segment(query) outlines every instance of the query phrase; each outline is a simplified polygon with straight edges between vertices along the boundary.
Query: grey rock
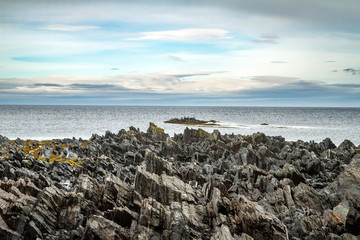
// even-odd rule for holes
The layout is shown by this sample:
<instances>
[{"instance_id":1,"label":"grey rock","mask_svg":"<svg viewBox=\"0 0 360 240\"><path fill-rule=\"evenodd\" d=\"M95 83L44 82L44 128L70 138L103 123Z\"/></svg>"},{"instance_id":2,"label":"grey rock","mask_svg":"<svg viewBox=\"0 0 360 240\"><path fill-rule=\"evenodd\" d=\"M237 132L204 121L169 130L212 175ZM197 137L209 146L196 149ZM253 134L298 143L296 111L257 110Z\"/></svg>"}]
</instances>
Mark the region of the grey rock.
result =
<instances>
[{"instance_id":1,"label":"grey rock","mask_svg":"<svg viewBox=\"0 0 360 240\"><path fill-rule=\"evenodd\" d=\"M83 239L102 239L106 240L121 239L128 240L126 239L131 239L130 237L130 233L125 229L119 225L112 221L106 219L101 216L98 215L94 215L90 217L91 218L87 221L85 234Z\"/></svg>"},{"instance_id":2,"label":"grey rock","mask_svg":"<svg viewBox=\"0 0 360 240\"><path fill-rule=\"evenodd\" d=\"M145 133L131 126L129 130L122 129L117 134L107 131L104 136L94 135L88 140L73 138L41 142L37 141L10 140L0 135L0 239L45 239L49 240L72 239L206 239L356 239L360 234L359 226L360 212L360 149L349 141L345 141L337 147L327 138L320 143L299 141L287 142L283 137L270 137L258 132L248 136L229 134L221 135L217 129L212 134L200 129L185 129L182 134L175 134L172 138L153 123Z\"/></svg>"}]
</instances>

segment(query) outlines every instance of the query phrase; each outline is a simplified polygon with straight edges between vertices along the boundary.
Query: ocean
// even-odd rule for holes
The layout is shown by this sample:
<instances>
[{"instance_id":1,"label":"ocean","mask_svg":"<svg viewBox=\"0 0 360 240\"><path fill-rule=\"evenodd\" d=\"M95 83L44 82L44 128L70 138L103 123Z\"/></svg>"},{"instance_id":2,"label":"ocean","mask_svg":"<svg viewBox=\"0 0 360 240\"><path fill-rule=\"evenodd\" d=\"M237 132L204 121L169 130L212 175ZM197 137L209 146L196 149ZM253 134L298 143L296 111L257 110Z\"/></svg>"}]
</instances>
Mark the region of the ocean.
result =
<instances>
[{"instance_id":1,"label":"ocean","mask_svg":"<svg viewBox=\"0 0 360 240\"><path fill-rule=\"evenodd\" d=\"M186 126L165 123L163 122L175 117L194 117L201 120L214 120L219 121L220 127L207 127L202 129L211 132L217 128L222 134L229 133L247 135L259 132L272 136L282 136L288 141L294 141L298 140L319 142L328 137L337 145L347 139L351 141L358 146L360 142L360 108L330 108L264 107L212 107L146 106L60 106L0 105L0 134L11 139L34 139L39 140L61 138L78 138L89 139L93 133L104 135L107 130L117 133L120 129L127 129L131 126L138 128L142 131L146 131L150 121L163 128L171 137L175 133L182 133ZM261 125L263 122L270 125Z\"/></svg>"}]
</instances>

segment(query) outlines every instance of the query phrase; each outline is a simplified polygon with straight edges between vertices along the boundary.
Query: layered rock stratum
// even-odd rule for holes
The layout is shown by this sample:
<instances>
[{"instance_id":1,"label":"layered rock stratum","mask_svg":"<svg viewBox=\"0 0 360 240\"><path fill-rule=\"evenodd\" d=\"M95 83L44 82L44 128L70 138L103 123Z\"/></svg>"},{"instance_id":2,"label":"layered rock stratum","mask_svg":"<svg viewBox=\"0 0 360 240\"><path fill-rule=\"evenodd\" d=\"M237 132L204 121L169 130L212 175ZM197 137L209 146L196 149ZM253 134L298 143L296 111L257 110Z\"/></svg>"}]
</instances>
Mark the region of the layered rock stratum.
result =
<instances>
[{"instance_id":1,"label":"layered rock stratum","mask_svg":"<svg viewBox=\"0 0 360 240\"><path fill-rule=\"evenodd\" d=\"M106 132L104 136L94 135L89 140L69 139L42 141L0 138L0 239L169 239L173 240L182 239L240 239L244 240L259 239L340 239L344 240L359 239L360 233L360 149L347 139L337 147L328 138L319 143L298 141L290 143L281 137L272 137L259 133L247 136L239 135L222 135L217 129L210 133L200 129L185 129L183 133L171 137L153 123L146 133L132 127L128 131L122 130L117 133Z\"/></svg>"}]
</instances>

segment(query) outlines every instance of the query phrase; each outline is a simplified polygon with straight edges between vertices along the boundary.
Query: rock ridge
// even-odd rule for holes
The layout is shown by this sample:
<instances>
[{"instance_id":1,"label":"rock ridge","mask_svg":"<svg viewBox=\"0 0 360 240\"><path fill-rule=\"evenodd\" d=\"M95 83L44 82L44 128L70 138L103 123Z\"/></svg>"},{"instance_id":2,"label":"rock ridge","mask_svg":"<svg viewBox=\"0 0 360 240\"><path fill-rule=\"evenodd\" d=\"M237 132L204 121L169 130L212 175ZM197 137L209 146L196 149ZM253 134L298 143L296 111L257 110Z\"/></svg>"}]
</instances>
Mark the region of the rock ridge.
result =
<instances>
[{"instance_id":1,"label":"rock ridge","mask_svg":"<svg viewBox=\"0 0 360 240\"><path fill-rule=\"evenodd\" d=\"M360 238L360 149L347 139L337 147L328 138L319 143L298 141L290 143L280 136L272 137L259 132L248 136L221 133L216 129L211 134L201 129L187 129L171 137L151 122L146 133L132 127L128 130L121 129L118 133L107 132L102 136L95 134L88 140L72 138L41 141L16 139L12 140L0 135L0 239L44 239L48 240L69 239L180 239L227 239L231 240L272 239L340 239L344 240Z\"/></svg>"}]
</instances>

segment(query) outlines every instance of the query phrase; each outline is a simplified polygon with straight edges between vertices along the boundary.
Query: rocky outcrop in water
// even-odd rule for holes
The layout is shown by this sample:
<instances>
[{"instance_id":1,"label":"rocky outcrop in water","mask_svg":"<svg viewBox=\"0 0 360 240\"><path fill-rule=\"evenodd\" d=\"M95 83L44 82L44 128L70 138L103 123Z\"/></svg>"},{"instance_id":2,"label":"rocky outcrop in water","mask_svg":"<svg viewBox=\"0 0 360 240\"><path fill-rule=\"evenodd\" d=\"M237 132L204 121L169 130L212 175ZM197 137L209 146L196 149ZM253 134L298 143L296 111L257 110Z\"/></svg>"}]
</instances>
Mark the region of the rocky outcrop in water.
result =
<instances>
[{"instance_id":1,"label":"rocky outcrop in water","mask_svg":"<svg viewBox=\"0 0 360 240\"><path fill-rule=\"evenodd\" d=\"M212 133L188 128L181 134L171 137L153 123L145 133L133 128L116 133L106 132L104 136L93 135L90 140L70 139L43 141L19 140L12 141L0 135L0 239L203 239L240 239L244 240L257 239L360 239L360 152L358 147L346 140L337 147L328 138L319 143L298 141L289 143L281 137L271 137L258 133L249 136L235 135L222 135L216 130Z\"/></svg>"},{"instance_id":2,"label":"rocky outcrop in water","mask_svg":"<svg viewBox=\"0 0 360 240\"><path fill-rule=\"evenodd\" d=\"M216 126L220 125L215 123L217 122L214 120L207 121L203 120L199 120L193 117L185 117L181 118L173 118L169 120L163 122L166 123L176 124L191 125L199 125L212 126Z\"/></svg>"}]
</instances>

